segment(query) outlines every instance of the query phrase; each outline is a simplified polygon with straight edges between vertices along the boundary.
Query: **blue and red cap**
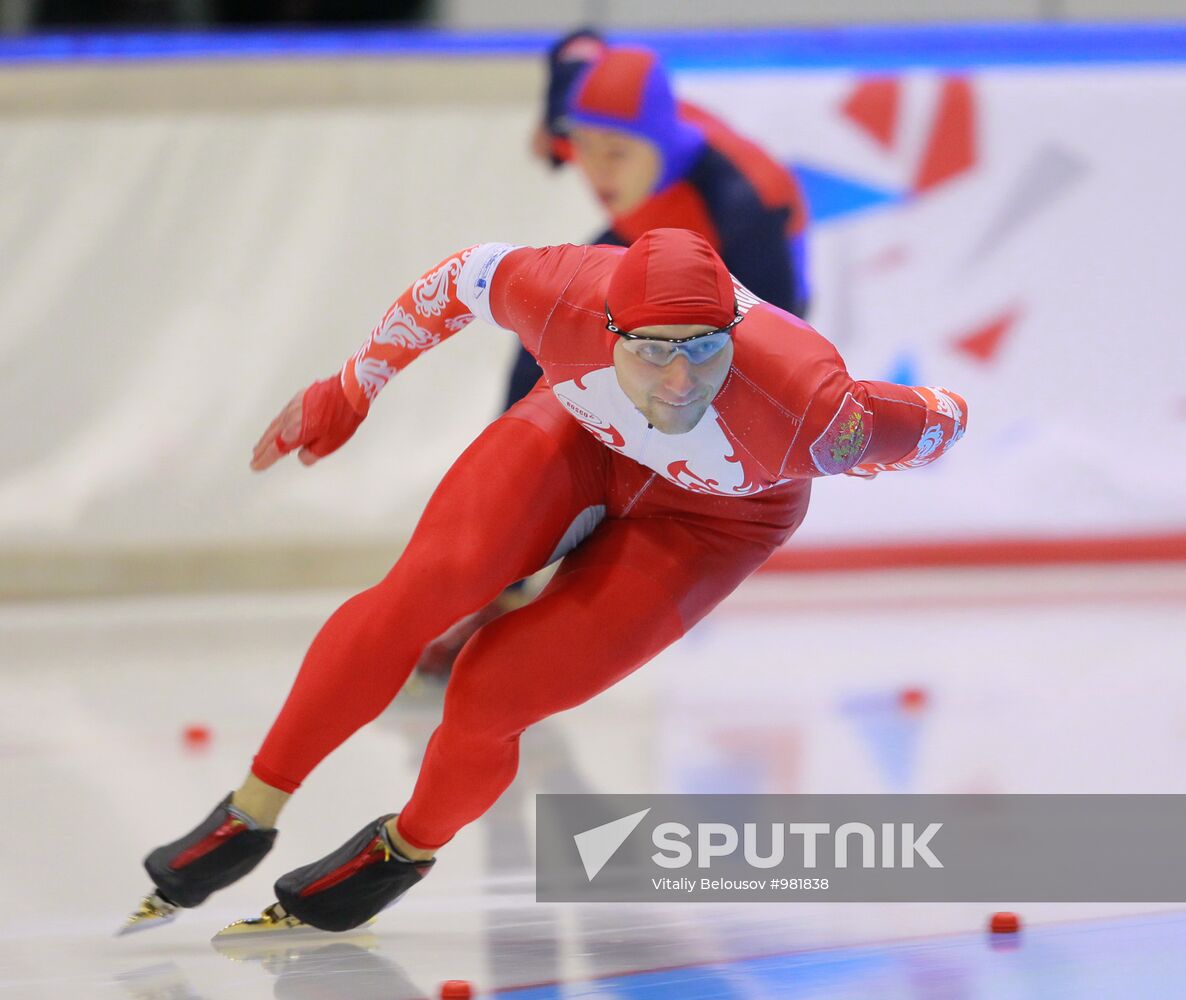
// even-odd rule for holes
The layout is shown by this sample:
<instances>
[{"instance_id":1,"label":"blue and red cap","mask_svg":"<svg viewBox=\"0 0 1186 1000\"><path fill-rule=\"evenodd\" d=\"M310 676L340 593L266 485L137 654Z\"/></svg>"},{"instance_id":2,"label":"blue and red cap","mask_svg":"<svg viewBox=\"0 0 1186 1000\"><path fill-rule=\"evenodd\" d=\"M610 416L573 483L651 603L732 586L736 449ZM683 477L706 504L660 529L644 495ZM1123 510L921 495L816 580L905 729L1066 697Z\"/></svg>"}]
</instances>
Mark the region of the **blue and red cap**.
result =
<instances>
[{"instance_id":1,"label":"blue and red cap","mask_svg":"<svg viewBox=\"0 0 1186 1000\"><path fill-rule=\"evenodd\" d=\"M567 111L567 124L617 130L650 142L660 153L662 167L655 191L663 189L686 175L707 141L700 129L680 119L676 102L666 74L656 53L648 48L610 47L573 85Z\"/></svg>"}]
</instances>

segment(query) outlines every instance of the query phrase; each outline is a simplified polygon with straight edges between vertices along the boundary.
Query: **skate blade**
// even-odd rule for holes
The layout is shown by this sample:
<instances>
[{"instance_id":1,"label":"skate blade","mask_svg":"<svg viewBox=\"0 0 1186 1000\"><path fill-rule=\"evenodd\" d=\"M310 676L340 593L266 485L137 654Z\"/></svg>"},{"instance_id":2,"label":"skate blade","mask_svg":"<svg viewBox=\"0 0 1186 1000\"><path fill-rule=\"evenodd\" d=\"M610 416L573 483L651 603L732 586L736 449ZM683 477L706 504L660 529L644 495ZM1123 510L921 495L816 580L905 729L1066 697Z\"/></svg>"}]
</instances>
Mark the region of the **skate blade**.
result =
<instances>
[{"instance_id":1,"label":"skate blade","mask_svg":"<svg viewBox=\"0 0 1186 1000\"><path fill-rule=\"evenodd\" d=\"M371 951L378 947L379 941L376 935L368 931L356 931L340 933L309 930L305 933L274 933L238 934L223 939L216 935L211 942L212 949L226 959L237 962L256 962L273 963L293 960L324 953L338 954Z\"/></svg>"},{"instance_id":2,"label":"skate blade","mask_svg":"<svg viewBox=\"0 0 1186 1000\"><path fill-rule=\"evenodd\" d=\"M273 936L302 935L321 932L290 915L276 902L261 911L260 916L238 920L226 926L213 936L212 941L216 943L227 940L241 940L254 936Z\"/></svg>"},{"instance_id":3,"label":"skate blade","mask_svg":"<svg viewBox=\"0 0 1186 1000\"><path fill-rule=\"evenodd\" d=\"M262 911L259 917L242 919L231 923L215 934L211 940L218 950L223 951L225 946L269 939L302 939L320 937L331 939L341 938L344 932L326 931L312 926L287 913L279 903L274 903ZM374 918L359 926L358 930L368 927L375 922Z\"/></svg>"},{"instance_id":4,"label":"skate blade","mask_svg":"<svg viewBox=\"0 0 1186 1000\"><path fill-rule=\"evenodd\" d=\"M154 891L142 899L137 910L130 915L123 926L116 932L115 936L122 936L162 926L175 920L181 908L162 897L158 892Z\"/></svg>"}]
</instances>

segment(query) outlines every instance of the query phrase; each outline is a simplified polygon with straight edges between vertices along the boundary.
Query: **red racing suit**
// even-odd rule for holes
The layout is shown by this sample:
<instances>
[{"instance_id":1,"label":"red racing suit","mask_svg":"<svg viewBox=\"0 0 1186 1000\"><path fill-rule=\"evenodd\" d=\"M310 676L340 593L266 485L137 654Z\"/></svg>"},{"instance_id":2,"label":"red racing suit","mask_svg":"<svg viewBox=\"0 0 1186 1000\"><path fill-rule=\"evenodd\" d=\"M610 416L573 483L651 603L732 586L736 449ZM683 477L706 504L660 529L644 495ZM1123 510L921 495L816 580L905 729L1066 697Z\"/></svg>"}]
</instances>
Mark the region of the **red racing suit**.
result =
<instances>
[{"instance_id":1,"label":"red racing suit","mask_svg":"<svg viewBox=\"0 0 1186 1000\"><path fill-rule=\"evenodd\" d=\"M414 792L397 820L402 837L418 848L437 848L489 808L516 775L520 733L535 722L588 700L642 665L685 633L761 565L803 520L813 477L841 473L864 475L927 464L962 435L967 411L960 397L948 391L853 380L833 347L807 324L736 287L741 310L731 369L706 414L688 434L661 435L629 402L613 377L614 336L605 329L605 291L622 248L564 246L534 249L488 243L452 255L400 296L341 374L306 391L300 441L284 443L326 455L349 437L382 387L417 355L466 326L476 315L515 332L541 365L546 380L487 428L454 464L432 496L404 552L385 578L339 607L313 641L291 692L252 766L257 778L290 793L329 752L385 709L402 687L426 645L462 618L485 606L512 583L563 555L559 569L538 598L479 629L459 654L449 682L441 723L429 741Z\"/></svg>"},{"instance_id":2,"label":"red racing suit","mask_svg":"<svg viewBox=\"0 0 1186 1000\"><path fill-rule=\"evenodd\" d=\"M811 477L849 472L859 475L922 466L936 459L962 436L967 418L963 399L941 388L917 388L851 378L834 347L802 320L759 300L736 282L738 305L746 318L734 329L735 354L729 375L702 421L687 435L665 435L653 429L622 392L613 374L612 351L617 337L606 330L604 303L610 276L624 251L615 247L566 245L536 249L485 243L454 254L421 278L391 306L362 349L343 367L340 380L350 402L361 416L389 379L422 352L452 335L478 316L517 335L542 368L548 387L573 417L608 448L653 470L685 490L728 496L746 496L776 487L791 489Z\"/></svg>"}]
</instances>

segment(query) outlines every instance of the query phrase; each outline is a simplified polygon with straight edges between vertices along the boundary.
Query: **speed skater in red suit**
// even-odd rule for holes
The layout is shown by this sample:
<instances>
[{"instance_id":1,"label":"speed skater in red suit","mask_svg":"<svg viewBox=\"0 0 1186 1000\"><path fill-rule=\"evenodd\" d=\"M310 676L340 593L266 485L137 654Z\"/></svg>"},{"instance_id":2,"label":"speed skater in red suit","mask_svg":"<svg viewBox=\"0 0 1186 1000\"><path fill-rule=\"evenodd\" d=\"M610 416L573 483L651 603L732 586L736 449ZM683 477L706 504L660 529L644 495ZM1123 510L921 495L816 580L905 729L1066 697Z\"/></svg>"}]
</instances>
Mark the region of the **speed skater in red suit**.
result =
<instances>
[{"instance_id":1,"label":"speed skater in red suit","mask_svg":"<svg viewBox=\"0 0 1186 1000\"><path fill-rule=\"evenodd\" d=\"M738 280L764 301L806 319L808 306L806 235L809 211L800 184L792 171L704 109L677 99L657 53L644 47L610 45L592 31L576 31L557 42L549 51L547 88L542 119L533 141L535 154L557 166L571 161L605 211L608 227L589 242L627 247L651 228L683 228L703 235ZM460 649L477 628L529 598L529 589L514 586L430 643L416 668L421 677L445 679ZM542 374L531 352L520 345L509 377L505 406L509 408L532 389Z\"/></svg>"},{"instance_id":2,"label":"speed skater in red suit","mask_svg":"<svg viewBox=\"0 0 1186 1000\"><path fill-rule=\"evenodd\" d=\"M426 642L491 600L511 583L560 558L559 568L538 598L482 627L463 648L446 689L442 720L429 740L415 787L400 811L371 821L338 850L279 878L269 918L339 931L364 922L424 877L457 831L482 816L516 777L520 734L535 722L584 703L639 668L701 620L788 539L805 517L813 478L841 474L865 477L927 465L958 441L967 425L967 405L952 391L853 379L833 345L803 321L763 301L736 281L704 238L684 230L659 228L628 248L570 245L535 248L483 243L450 256L402 293L341 372L298 393L266 430L253 453L252 468L265 470L290 450L311 465L349 440L383 387L421 353L463 329L476 316L516 334L543 368L541 384L482 433L456 461L432 495L407 547L384 579L341 605L313 640L288 697L242 783L197 828L145 859L160 908L193 906L250 871L270 849L283 805L323 758L384 710L404 685Z\"/></svg>"}]
</instances>

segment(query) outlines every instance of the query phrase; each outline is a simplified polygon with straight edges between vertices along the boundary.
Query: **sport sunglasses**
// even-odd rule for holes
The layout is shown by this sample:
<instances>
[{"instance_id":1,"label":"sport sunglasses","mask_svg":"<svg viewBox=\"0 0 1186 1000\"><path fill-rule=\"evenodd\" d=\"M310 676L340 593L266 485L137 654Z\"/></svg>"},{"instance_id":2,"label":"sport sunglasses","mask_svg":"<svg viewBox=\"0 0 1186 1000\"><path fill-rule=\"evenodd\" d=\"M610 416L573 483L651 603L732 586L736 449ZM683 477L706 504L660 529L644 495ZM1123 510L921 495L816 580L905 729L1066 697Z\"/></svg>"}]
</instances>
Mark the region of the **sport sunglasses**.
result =
<instances>
[{"instance_id":1,"label":"sport sunglasses","mask_svg":"<svg viewBox=\"0 0 1186 1000\"><path fill-rule=\"evenodd\" d=\"M743 314L738 310L732 321L724 327L686 338L670 339L640 335L624 331L615 325L607 302L605 309L608 331L623 339L625 349L645 361L658 367L663 367L671 363L678 354L684 354L691 364L698 365L707 361L720 352L731 338L731 331L743 319Z\"/></svg>"}]
</instances>

